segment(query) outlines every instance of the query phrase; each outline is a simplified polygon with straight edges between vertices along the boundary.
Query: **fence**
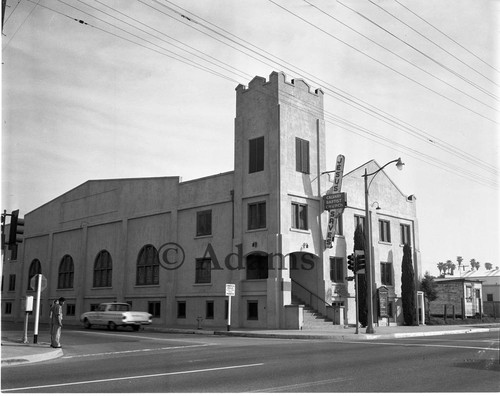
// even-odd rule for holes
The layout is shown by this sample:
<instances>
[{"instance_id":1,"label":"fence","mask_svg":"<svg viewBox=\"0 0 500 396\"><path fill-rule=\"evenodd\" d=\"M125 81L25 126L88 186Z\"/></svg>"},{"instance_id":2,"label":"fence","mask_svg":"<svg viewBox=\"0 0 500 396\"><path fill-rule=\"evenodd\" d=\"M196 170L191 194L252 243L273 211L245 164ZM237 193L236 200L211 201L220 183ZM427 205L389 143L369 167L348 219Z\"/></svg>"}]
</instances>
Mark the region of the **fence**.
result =
<instances>
[{"instance_id":1,"label":"fence","mask_svg":"<svg viewBox=\"0 0 500 396\"><path fill-rule=\"evenodd\" d=\"M495 318L500 318L500 301L483 301L483 313L488 316Z\"/></svg>"}]
</instances>

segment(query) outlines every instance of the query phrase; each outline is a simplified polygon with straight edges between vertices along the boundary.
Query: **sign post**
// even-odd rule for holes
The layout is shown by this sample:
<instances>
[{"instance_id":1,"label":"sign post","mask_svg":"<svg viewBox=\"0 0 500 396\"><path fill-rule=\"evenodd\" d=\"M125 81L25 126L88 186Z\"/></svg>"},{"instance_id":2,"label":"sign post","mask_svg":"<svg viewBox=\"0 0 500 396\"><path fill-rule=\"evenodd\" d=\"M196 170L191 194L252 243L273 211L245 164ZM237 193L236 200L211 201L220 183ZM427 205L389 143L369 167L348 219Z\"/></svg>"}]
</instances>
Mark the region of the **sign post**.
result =
<instances>
[{"instance_id":1,"label":"sign post","mask_svg":"<svg viewBox=\"0 0 500 396\"><path fill-rule=\"evenodd\" d=\"M231 297L234 296L235 296L235 284L226 284L226 286L225 295L228 296L228 316L227 331L230 331L231 323Z\"/></svg>"},{"instance_id":2,"label":"sign post","mask_svg":"<svg viewBox=\"0 0 500 396\"><path fill-rule=\"evenodd\" d=\"M24 301L25 319L24 328L23 343L27 344L28 342L28 334L27 336L28 329L28 325L29 315L33 310L33 296L26 296L25 300Z\"/></svg>"},{"instance_id":3,"label":"sign post","mask_svg":"<svg viewBox=\"0 0 500 396\"><path fill-rule=\"evenodd\" d=\"M47 284L47 279L41 274L37 274L31 279L30 284L31 287L36 290L37 295L36 304L35 318L34 329L34 337L33 342L37 345L38 331L39 320L40 312L40 304L41 292L46 288Z\"/></svg>"}]
</instances>

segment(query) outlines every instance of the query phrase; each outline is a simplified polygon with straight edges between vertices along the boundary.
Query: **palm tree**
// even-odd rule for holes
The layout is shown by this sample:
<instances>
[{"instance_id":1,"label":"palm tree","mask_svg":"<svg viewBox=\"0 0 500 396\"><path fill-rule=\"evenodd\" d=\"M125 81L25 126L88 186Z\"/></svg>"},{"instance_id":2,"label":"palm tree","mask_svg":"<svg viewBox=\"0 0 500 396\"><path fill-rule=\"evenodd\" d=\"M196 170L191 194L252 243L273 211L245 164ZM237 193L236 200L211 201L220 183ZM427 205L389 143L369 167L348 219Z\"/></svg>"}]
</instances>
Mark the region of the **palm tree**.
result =
<instances>
[{"instance_id":1,"label":"palm tree","mask_svg":"<svg viewBox=\"0 0 500 396\"><path fill-rule=\"evenodd\" d=\"M463 259L462 256L457 256L457 259L459 272L460 274L462 268L465 272L465 263L461 269L461 267Z\"/></svg>"},{"instance_id":2,"label":"palm tree","mask_svg":"<svg viewBox=\"0 0 500 396\"><path fill-rule=\"evenodd\" d=\"M445 264L443 262L439 262L437 265L438 268L440 272L440 276L444 276L444 274L446 270ZM443 275L442 273L443 271Z\"/></svg>"},{"instance_id":3,"label":"palm tree","mask_svg":"<svg viewBox=\"0 0 500 396\"><path fill-rule=\"evenodd\" d=\"M454 270L456 267L454 263L450 260L447 260L446 265L445 263L446 269L447 270L448 270L450 275L452 275L454 274Z\"/></svg>"}]
</instances>

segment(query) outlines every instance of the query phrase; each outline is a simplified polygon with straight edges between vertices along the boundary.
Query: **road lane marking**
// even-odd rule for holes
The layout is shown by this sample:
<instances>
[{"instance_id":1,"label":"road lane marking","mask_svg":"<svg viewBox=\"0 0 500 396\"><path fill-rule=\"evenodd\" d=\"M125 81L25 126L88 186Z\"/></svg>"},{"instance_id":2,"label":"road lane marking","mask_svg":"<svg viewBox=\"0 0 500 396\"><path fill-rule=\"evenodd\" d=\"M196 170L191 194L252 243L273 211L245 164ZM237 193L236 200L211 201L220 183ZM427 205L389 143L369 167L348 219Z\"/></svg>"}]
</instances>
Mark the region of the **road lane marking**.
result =
<instances>
[{"instance_id":1,"label":"road lane marking","mask_svg":"<svg viewBox=\"0 0 500 396\"><path fill-rule=\"evenodd\" d=\"M120 351L104 352L89 354L71 355L67 356L63 356L62 359L80 358L85 357L92 357L110 355L114 355L132 353L150 352L155 351L160 351L178 349L182 349L202 347L215 345L217 344L203 344L201 345L190 345L170 347L151 348L147 348L132 350Z\"/></svg>"},{"instance_id":2,"label":"road lane marking","mask_svg":"<svg viewBox=\"0 0 500 396\"><path fill-rule=\"evenodd\" d=\"M424 347L433 347L448 348L465 349L486 350L499 351L499 348L494 348L469 346L455 345L431 344L404 343L379 342L367 341L342 341L342 343L358 344L381 345L405 346Z\"/></svg>"},{"instance_id":3,"label":"road lane marking","mask_svg":"<svg viewBox=\"0 0 500 396\"><path fill-rule=\"evenodd\" d=\"M238 369L265 365L262 363L253 363L255 364L250 364L234 366L217 367L202 369L181 371L175 372L153 374L134 376L111 378L96 380L81 381L75 382L54 384L50 385L45 385L26 387L20 388L2 389L2 392L17 391L31 390L62 387L69 386L108 382L117 381L132 380L150 378L157 377L178 375L199 373L215 371Z\"/></svg>"},{"instance_id":4,"label":"road lane marking","mask_svg":"<svg viewBox=\"0 0 500 396\"><path fill-rule=\"evenodd\" d=\"M143 336L135 335L131 335L115 333L106 333L102 332L104 333L98 333L100 335L108 336L113 337L121 337L138 339L142 339L156 341L176 342L195 343L204 343L206 342L201 341L181 339L169 338L162 338ZM84 331L78 330L74 332L88 334L92 334L96 335L97 333L90 331Z\"/></svg>"},{"instance_id":5,"label":"road lane marking","mask_svg":"<svg viewBox=\"0 0 500 396\"><path fill-rule=\"evenodd\" d=\"M319 381L309 382L297 384L286 385L277 387L273 387L269 388L250 391L250 393L255 393L282 392L291 391L303 388L305 388L317 385L340 382L352 380L352 378L339 378L335 379L331 379Z\"/></svg>"}]
</instances>

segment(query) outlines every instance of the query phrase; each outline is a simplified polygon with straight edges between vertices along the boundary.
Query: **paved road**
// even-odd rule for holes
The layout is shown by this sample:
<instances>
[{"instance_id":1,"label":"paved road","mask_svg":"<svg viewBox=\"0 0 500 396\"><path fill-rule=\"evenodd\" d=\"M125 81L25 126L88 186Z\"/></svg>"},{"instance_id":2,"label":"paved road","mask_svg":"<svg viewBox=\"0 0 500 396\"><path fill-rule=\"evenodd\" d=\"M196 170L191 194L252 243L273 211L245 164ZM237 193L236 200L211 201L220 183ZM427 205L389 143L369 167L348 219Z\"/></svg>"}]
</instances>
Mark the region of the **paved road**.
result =
<instances>
[{"instance_id":1,"label":"paved road","mask_svg":"<svg viewBox=\"0 0 500 396\"><path fill-rule=\"evenodd\" d=\"M72 328L63 332L64 357L47 362L2 368L2 391L30 393L37 392L51 393L161 392L432 392L467 392L500 391L499 332L392 340L354 341L262 339L121 331L87 330ZM41 331L40 339L46 336Z\"/></svg>"}]
</instances>

